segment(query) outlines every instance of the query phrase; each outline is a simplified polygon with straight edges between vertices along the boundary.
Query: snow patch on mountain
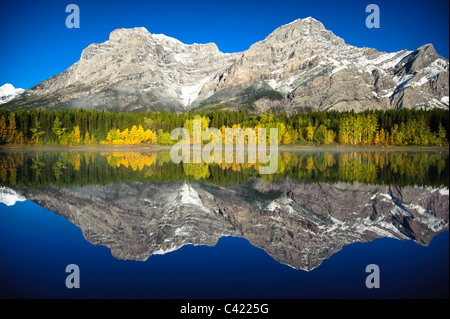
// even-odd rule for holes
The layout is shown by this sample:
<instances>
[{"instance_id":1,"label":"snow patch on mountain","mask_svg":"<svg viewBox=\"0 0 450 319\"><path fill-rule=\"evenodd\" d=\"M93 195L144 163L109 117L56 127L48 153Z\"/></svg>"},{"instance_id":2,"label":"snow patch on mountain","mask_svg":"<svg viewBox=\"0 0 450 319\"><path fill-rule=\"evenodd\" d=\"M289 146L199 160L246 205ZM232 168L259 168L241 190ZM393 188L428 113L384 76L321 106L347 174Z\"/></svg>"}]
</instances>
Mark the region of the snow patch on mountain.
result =
<instances>
[{"instance_id":1,"label":"snow patch on mountain","mask_svg":"<svg viewBox=\"0 0 450 319\"><path fill-rule=\"evenodd\" d=\"M0 202L3 203L8 206L12 206L16 204L16 202L21 202L26 201L26 198L22 196L13 190L9 188L5 187L0 187Z\"/></svg>"},{"instance_id":2,"label":"snow patch on mountain","mask_svg":"<svg viewBox=\"0 0 450 319\"><path fill-rule=\"evenodd\" d=\"M18 95L22 94L25 90L21 88L16 88L11 84L7 83L0 87L0 104L2 104L8 102Z\"/></svg>"},{"instance_id":3,"label":"snow patch on mountain","mask_svg":"<svg viewBox=\"0 0 450 319\"><path fill-rule=\"evenodd\" d=\"M174 38L161 34L153 34L144 28L118 29L111 32L109 40L100 44L91 44L82 52L81 59L65 71L25 91L27 97L34 96L22 103L22 99L13 101L10 107L24 107L39 106L42 97L49 101L48 108L57 104L78 107L82 100L84 107L135 110L167 107L172 111L185 112L203 105L225 103L238 107L247 105L250 91L255 90L255 83L265 83L260 93L275 90L283 97L267 103L267 96L258 97L256 112L276 108L290 113L307 108L342 111L352 109L358 112L368 109L424 108L448 108L448 60L438 55L431 44L425 45L414 51L382 52L367 47L361 48L347 44L316 19L310 17L295 20L276 29L263 40L255 43L246 52L222 53L215 43L197 44L185 44ZM115 88L132 88L132 90L119 90Z\"/></svg>"},{"instance_id":4,"label":"snow patch on mountain","mask_svg":"<svg viewBox=\"0 0 450 319\"><path fill-rule=\"evenodd\" d=\"M209 208L205 207L198 193L190 184L186 183L180 188L180 189L177 194L177 196L174 203L178 203L182 205L192 205L196 206L205 211L209 212Z\"/></svg>"},{"instance_id":5,"label":"snow patch on mountain","mask_svg":"<svg viewBox=\"0 0 450 319\"><path fill-rule=\"evenodd\" d=\"M440 189L439 190L440 195L445 196L449 196L449 189L445 187Z\"/></svg>"}]
</instances>

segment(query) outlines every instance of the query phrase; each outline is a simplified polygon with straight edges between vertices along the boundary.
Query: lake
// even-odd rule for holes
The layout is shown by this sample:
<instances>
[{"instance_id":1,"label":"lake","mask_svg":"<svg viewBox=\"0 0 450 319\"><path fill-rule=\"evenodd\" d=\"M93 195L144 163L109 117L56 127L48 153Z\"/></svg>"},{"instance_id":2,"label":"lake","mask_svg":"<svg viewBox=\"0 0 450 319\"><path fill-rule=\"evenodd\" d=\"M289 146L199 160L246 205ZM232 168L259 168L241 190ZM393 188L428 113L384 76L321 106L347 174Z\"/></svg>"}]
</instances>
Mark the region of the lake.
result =
<instances>
[{"instance_id":1,"label":"lake","mask_svg":"<svg viewBox=\"0 0 450 319\"><path fill-rule=\"evenodd\" d=\"M267 298L449 298L449 154L447 150L323 149L280 149L277 154L277 169L275 174L260 174L261 163L172 163L168 150L126 150L102 148L89 150L0 150L0 296L4 298ZM66 270L67 265L75 265L77 270Z\"/></svg>"}]
</instances>

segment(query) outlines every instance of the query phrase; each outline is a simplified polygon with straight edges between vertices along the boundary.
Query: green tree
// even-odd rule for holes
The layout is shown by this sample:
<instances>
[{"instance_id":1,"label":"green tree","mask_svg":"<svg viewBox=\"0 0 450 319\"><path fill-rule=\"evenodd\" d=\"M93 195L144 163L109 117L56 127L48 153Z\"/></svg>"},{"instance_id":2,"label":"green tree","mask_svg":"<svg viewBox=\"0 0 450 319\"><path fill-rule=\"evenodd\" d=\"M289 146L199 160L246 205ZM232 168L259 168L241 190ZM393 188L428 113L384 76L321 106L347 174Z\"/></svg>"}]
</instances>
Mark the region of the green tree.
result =
<instances>
[{"instance_id":1,"label":"green tree","mask_svg":"<svg viewBox=\"0 0 450 319\"><path fill-rule=\"evenodd\" d=\"M440 121L437 135L437 144L439 144L441 145L446 143L446 137L447 133L441 122Z\"/></svg>"},{"instance_id":2,"label":"green tree","mask_svg":"<svg viewBox=\"0 0 450 319\"><path fill-rule=\"evenodd\" d=\"M160 129L159 131L158 129L157 139L157 143L163 145L168 145L173 143L174 142L170 140L170 133L168 132L164 132Z\"/></svg>"},{"instance_id":3,"label":"green tree","mask_svg":"<svg viewBox=\"0 0 450 319\"><path fill-rule=\"evenodd\" d=\"M56 116L54 121L53 124L52 130L53 132L57 137L57 142L59 143L60 138L62 134L66 131L66 128L64 128L63 129L62 124L58 116Z\"/></svg>"},{"instance_id":4,"label":"green tree","mask_svg":"<svg viewBox=\"0 0 450 319\"><path fill-rule=\"evenodd\" d=\"M41 136L45 134L45 132L43 131L41 131L41 126L39 121L36 117L34 127L30 129L30 130L32 134L31 142L34 144L39 144L39 140Z\"/></svg>"},{"instance_id":5,"label":"green tree","mask_svg":"<svg viewBox=\"0 0 450 319\"><path fill-rule=\"evenodd\" d=\"M13 112L11 112L8 117L8 120L9 124L7 130L7 137L6 142L8 143L12 143L16 142L17 134L16 125L15 116Z\"/></svg>"},{"instance_id":6,"label":"green tree","mask_svg":"<svg viewBox=\"0 0 450 319\"><path fill-rule=\"evenodd\" d=\"M0 119L0 143L6 143L7 137L7 129L6 120L4 116L3 115Z\"/></svg>"},{"instance_id":7,"label":"green tree","mask_svg":"<svg viewBox=\"0 0 450 319\"><path fill-rule=\"evenodd\" d=\"M202 132L207 129L208 129L210 121L210 119L204 116L196 115L195 116L193 119L189 119L185 120L183 127L188 130L188 131L192 140L193 136L193 121L200 121L201 125L201 127L200 127ZM201 141L201 137L202 136L198 137Z\"/></svg>"},{"instance_id":8,"label":"green tree","mask_svg":"<svg viewBox=\"0 0 450 319\"><path fill-rule=\"evenodd\" d=\"M320 125L317 129L314 134L314 141L315 141L320 144L326 144L328 140L328 133L327 129L325 125Z\"/></svg>"},{"instance_id":9,"label":"green tree","mask_svg":"<svg viewBox=\"0 0 450 319\"><path fill-rule=\"evenodd\" d=\"M349 142L350 132L349 117L345 116L346 117L341 118L339 124L339 132L338 134L339 138L339 142L342 144L348 144Z\"/></svg>"}]
</instances>

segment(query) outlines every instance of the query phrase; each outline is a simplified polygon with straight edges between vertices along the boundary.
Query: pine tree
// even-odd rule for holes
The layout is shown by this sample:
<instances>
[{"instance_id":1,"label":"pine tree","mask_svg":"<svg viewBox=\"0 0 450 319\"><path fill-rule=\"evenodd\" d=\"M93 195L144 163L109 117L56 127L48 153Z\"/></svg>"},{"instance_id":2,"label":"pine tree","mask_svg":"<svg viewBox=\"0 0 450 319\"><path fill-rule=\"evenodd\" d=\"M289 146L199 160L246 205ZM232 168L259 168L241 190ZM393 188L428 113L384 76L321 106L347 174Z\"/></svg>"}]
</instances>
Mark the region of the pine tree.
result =
<instances>
[{"instance_id":1,"label":"pine tree","mask_svg":"<svg viewBox=\"0 0 450 319\"><path fill-rule=\"evenodd\" d=\"M3 115L0 119L0 143L6 143L7 137L7 129L6 120L4 116Z\"/></svg>"},{"instance_id":2,"label":"pine tree","mask_svg":"<svg viewBox=\"0 0 450 319\"><path fill-rule=\"evenodd\" d=\"M16 125L15 116L13 112L11 112L8 117L8 120L9 124L7 130L7 137L6 142L8 143L12 143L16 142L16 135L18 134L16 129Z\"/></svg>"},{"instance_id":3,"label":"pine tree","mask_svg":"<svg viewBox=\"0 0 450 319\"><path fill-rule=\"evenodd\" d=\"M53 132L57 137L57 142L59 143L60 138L62 134L66 131L66 128L64 128L63 129L62 124L58 116L56 116L54 121L53 124L52 130Z\"/></svg>"},{"instance_id":4,"label":"pine tree","mask_svg":"<svg viewBox=\"0 0 450 319\"><path fill-rule=\"evenodd\" d=\"M393 128L391 130L390 136L390 140L392 145L400 145L401 143L401 138L399 135L399 128L398 124L394 124Z\"/></svg>"},{"instance_id":5,"label":"pine tree","mask_svg":"<svg viewBox=\"0 0 450 319\"><path fill-rule=\"evenodd\" d=\"M384 129L382 128L379 133L379 143L383 145L387 144L386 141L386 135Z\"/></svg>"},{"instance_id":6,"label":"pine tree","mask_svg":"<svg viewBox=\"0 0 450 319\"><path fill-rule=\"evenodd\" d=\"M42 129L41 128L39 120L36 117L34 127L31 129L30 130L32 134L32 137L31 142L35 144L39 144L39 140L41 136L45 134L45 132L40 130Z\"/></svg>"},{"instance_id":7,"label":"pine tree","mask_svg":"<svg viewBox=\"0 0 450 319\"><path fill-rule=\"evenodd\" d=\"M446 131L441 122L440 121L437 135L437 144L439 144L441 145L446 143Z\"/></svg>"}]
</instances>

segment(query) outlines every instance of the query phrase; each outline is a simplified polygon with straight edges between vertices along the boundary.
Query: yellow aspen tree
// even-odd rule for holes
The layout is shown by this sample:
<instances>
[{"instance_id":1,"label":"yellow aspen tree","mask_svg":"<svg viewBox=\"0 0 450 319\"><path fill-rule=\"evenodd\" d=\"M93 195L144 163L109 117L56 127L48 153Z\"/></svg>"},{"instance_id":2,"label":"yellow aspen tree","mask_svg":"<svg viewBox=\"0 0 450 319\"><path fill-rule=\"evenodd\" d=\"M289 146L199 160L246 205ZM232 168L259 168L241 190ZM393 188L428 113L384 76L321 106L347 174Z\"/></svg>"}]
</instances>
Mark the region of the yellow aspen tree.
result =
<instances>
[{"instance_id":1,"label":"yellow aspen tree","mask_svg":"<svg viewBox=\"0 0 450 319\"><path fill-rule=\"evenodd\" d=\"M307 140L312 141L314 138L314 130L315 132L314 128L311 123L309 123L306 129L306 136Z\"/></svg>"},{"instance_id":2,"label":"yellow aspen tree","mask_svg":"<svg viewBox=\"0 0 450 319\"><path fill-rule=\"evenodd\" d=\"M286 132L283 137L283 141L282 139L283 144L290 144L291 142L291 137L288 132Z\"/></svg>"}]
</instances>

